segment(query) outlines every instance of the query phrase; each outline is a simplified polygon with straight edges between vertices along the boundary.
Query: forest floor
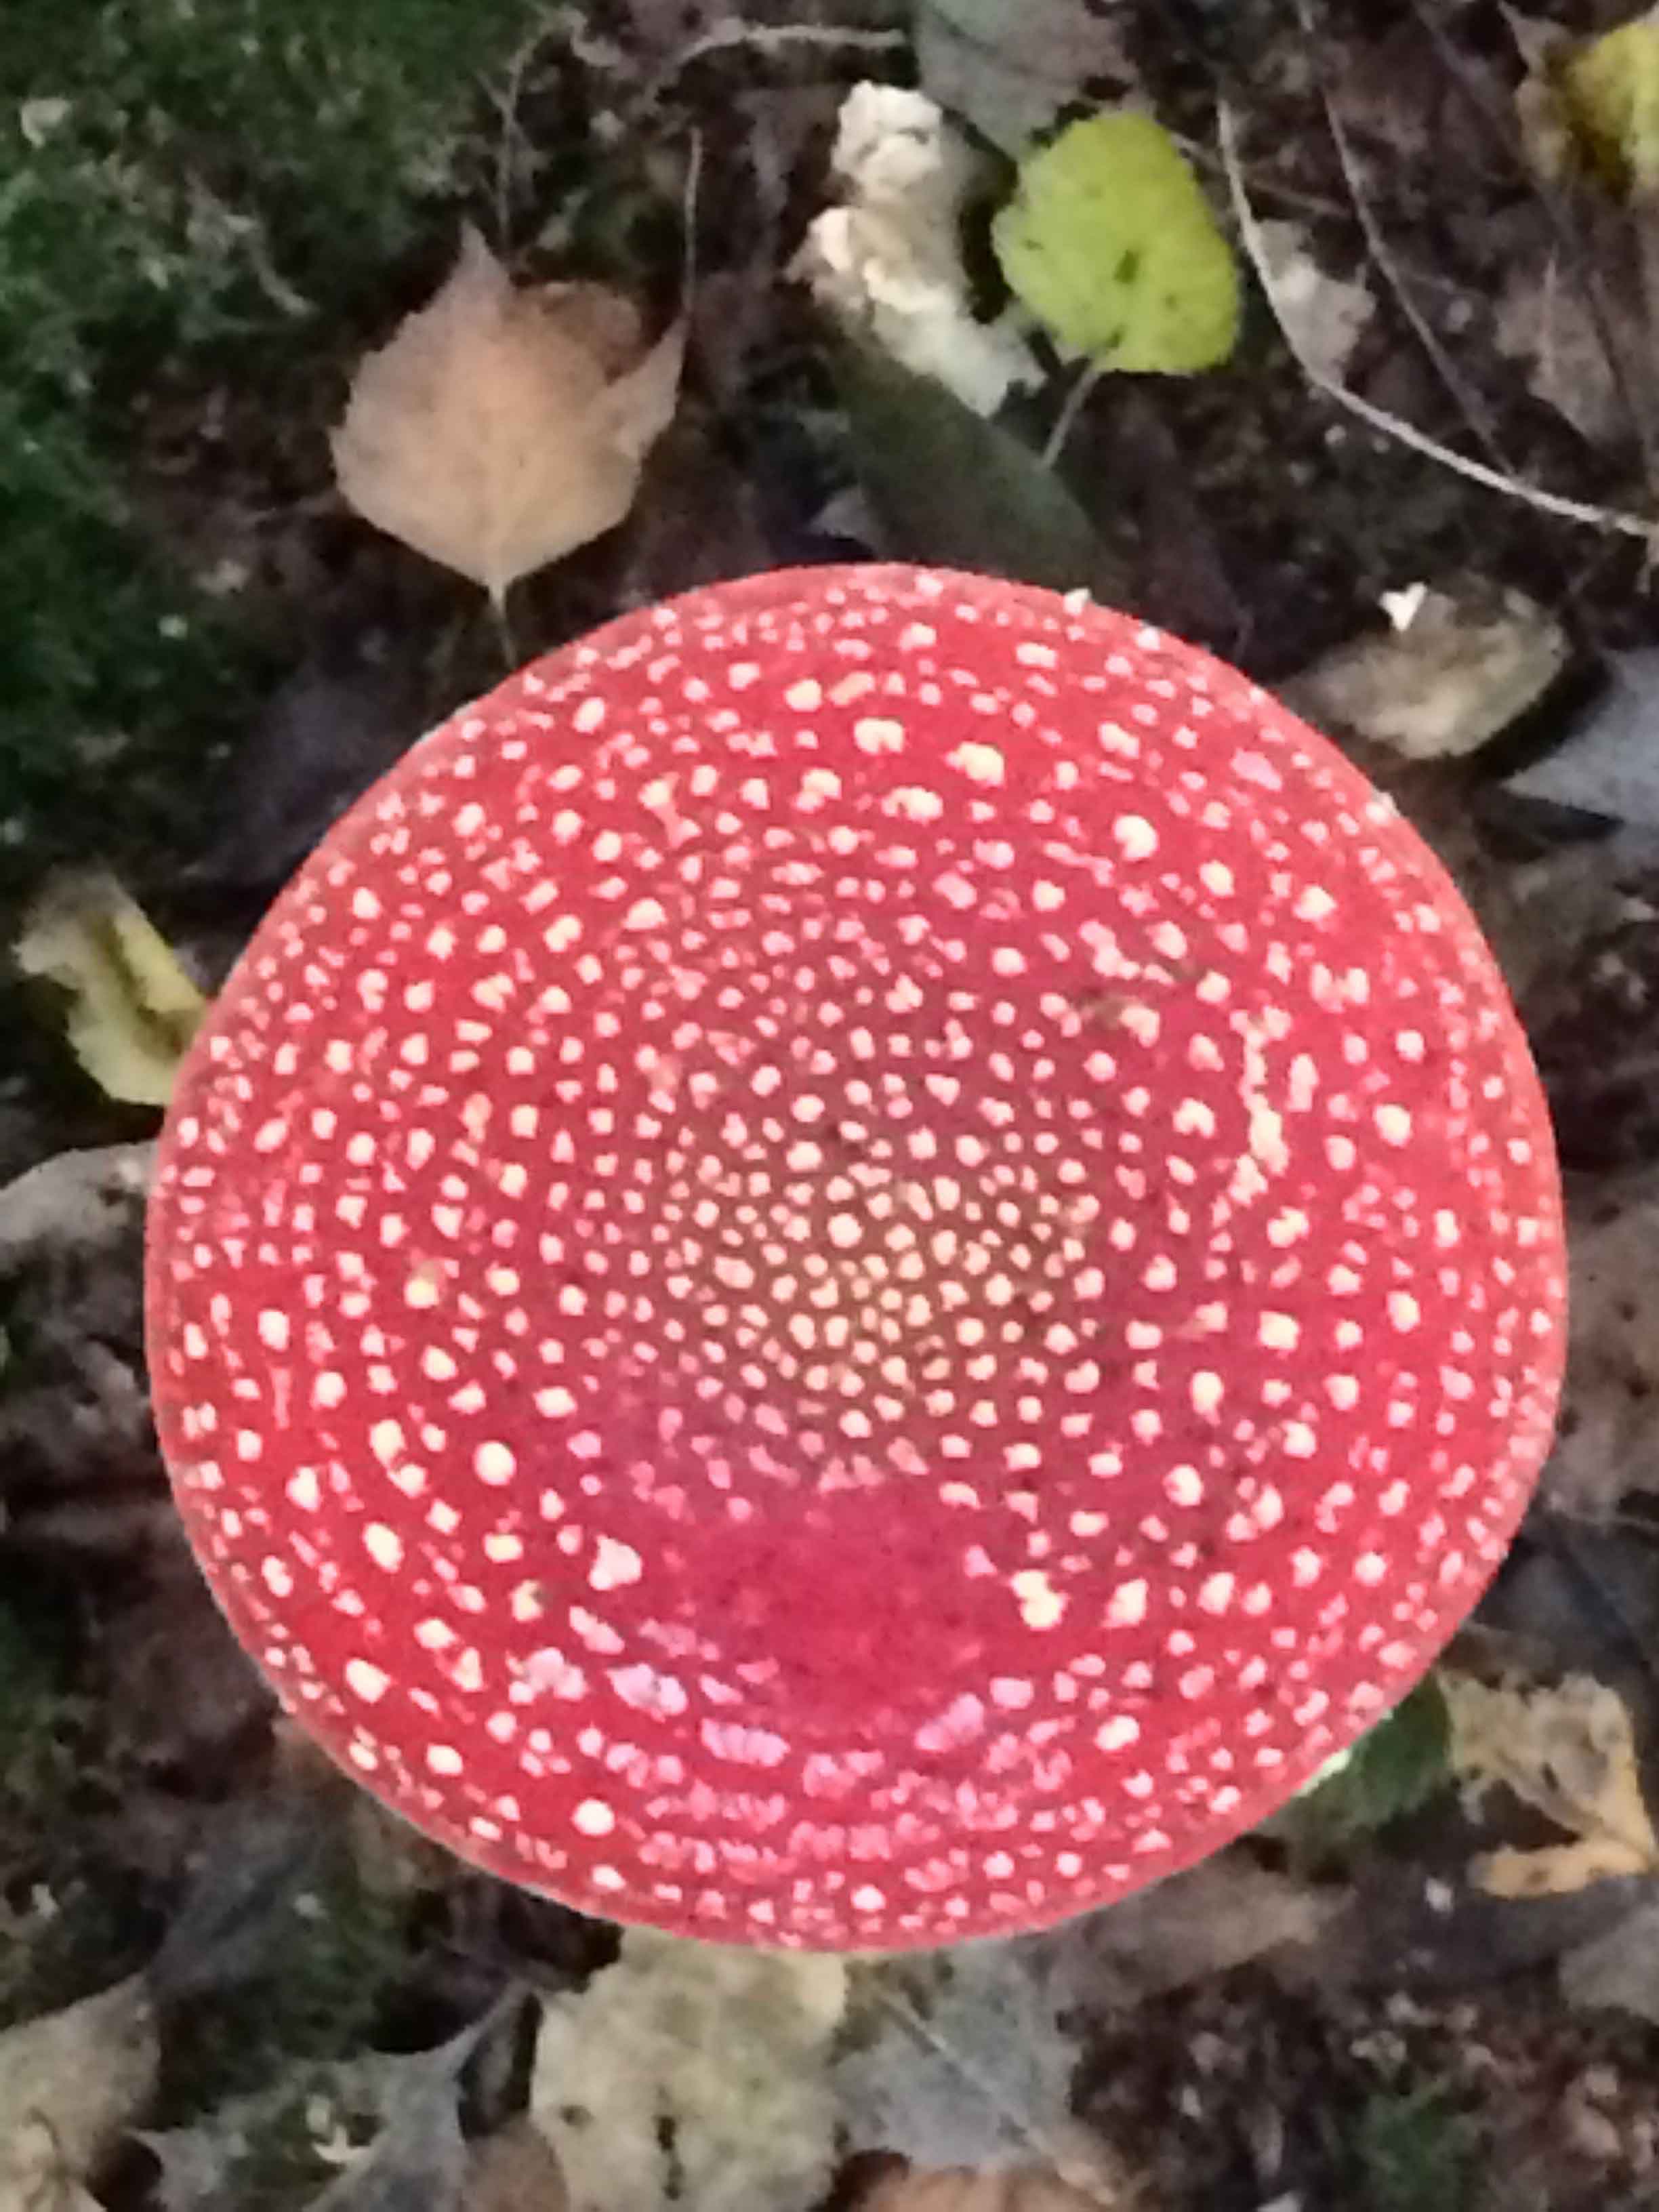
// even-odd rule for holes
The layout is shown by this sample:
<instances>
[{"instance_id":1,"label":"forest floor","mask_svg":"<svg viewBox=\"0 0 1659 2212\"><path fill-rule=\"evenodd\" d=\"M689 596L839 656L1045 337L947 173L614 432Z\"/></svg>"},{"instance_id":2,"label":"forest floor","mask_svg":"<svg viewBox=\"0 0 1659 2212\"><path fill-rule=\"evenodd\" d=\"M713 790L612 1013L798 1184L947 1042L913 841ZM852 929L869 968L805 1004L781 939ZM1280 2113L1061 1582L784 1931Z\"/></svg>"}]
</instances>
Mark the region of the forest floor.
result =
<instances>
[{"instance_id":1,"label":"forest floor","mask_svg":"<svg viewBox=\"0 0 1659 2212\"><path fill-rule=\"evenodd\" d=\"M623 609L766 567L887 554L1045 579L1085 539L1096 594L1210 647L1326 724L1436 845L1492 935L1546 1077L1569 1186L1576 1309L1564 1438L1510 1562L1450 1661L1508 1700L1507 1789L1475 1796L1436 1692L1346 1785L1069 1942L906 1971L889 2012L931 2075L884 2136L831 2056L793 2061L830 2101L796 2168L726 2117L722 2179L688 2185L685 2147L720 2130L671 2063L594 2109L596 2203L849 2208L908 2179L918 2212L995 2212L1023 2189L1141 2212L1607 2212L1659 2204L1659 1849L1645 1813L1659 1711L1659 615L1645 517L1659 516L1659 253L1643 196L1547 157L1553 59L1620 18L1592 0L1523 20L1490 0L817 1L720 8L690 0L7 0L0 26L0 442L12 491L0 538L0 936L18 944L45 888L113 877L210 992L291 869L414 738L505 672ZM526 2206L559 2199L537 2027L615 1973L620 1932L468 1869L398 1827L298 1741L214 1610L175 1522L147 1409L141 1326L142 1206L156 1108L111 1097L76 1059L53 994L9 968L0 978L0 2207L210 2208ZM964 236L978 306L1000 305L986 231L1019 130L1133 97L1176 134L1245 276L1242 331L1226 362L1195 375L1104 375L1085 389L1050 345L999 419L1000 503L938 499L944 437L960 485L991 426L913 378L871 397L792 268L830 178L840 104L865 79L934 91L979 149ZM624 289L659 331L690 300L684 378L625 521L514 585L502 625L482 592L353 514L329 457L355 365L444 281L470 222L520 284L577 275ZM1528 1895L1481 1880L1492 1842L1583 1849ZM921 2188L901 2158L963 2170Z\"/></svg>"}]
</instances>

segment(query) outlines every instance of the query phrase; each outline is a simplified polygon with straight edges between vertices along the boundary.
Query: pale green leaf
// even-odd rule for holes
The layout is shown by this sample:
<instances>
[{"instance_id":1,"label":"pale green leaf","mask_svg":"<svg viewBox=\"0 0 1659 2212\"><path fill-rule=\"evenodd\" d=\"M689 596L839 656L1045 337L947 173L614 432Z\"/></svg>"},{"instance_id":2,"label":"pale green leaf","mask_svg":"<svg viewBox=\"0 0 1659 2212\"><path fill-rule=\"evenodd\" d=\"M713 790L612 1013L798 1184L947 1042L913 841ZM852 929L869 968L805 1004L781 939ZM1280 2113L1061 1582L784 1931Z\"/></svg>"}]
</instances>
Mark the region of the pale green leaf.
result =
<instances>
[{"instance_id":1,"label":"pale green leaf","mask_svg":"<svg viewBox=\"0 0 1659 2212\"><path fill-rule=\"evenodd\" d=\"M1571 55L1560 68L1559 91L1570 129L1606 176L1617 185L1640 192L1659 185L1659 10L1658 7L1588 43Z\"/></svg>"},{"instance_id":2,"label":"pale green leaf","mask_svg":"<svg viewBox=\"0 0 1659 2212\"><path fill-rule=\"evenodd\" d=\"M1151 117L1126 109L1076 122L1021 165L1016 194L994 221L993 241L1004 274L1013 292L1062 344L1116 371L1188 374L1215 365L1230 355L1237 331L1239 294L1237 266L1192 171L1169 134Z\"/></svg>"},{"instance_id":3,"label":"pale green leaf","mask_svg":"<svg viewBox=\"0 0 1659 2212\"><path fill-rule=\"evenodd\" d=\"M101 874L66 876L52 884L29 914L12 952L21 972L56 987L65 998L64 1024L70 1044L88 1074L109 1096L129 1103L166 1105L183 1054L206 1008L206 1000L143 911L118 884Z\"/></svg>"}]
</instances>

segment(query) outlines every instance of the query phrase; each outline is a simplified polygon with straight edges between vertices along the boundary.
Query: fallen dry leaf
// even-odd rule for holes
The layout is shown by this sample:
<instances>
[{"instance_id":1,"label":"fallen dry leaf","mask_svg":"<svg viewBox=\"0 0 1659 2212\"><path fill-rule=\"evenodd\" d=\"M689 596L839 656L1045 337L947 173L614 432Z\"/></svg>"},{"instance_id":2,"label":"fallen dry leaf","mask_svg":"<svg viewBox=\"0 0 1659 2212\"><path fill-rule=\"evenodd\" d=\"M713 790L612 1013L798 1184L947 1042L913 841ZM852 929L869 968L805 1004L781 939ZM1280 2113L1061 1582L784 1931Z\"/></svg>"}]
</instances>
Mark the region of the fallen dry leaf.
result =
<instances>
[{"instance_id":1,"label":"fallen dry leaf","mask_svg":"<svg viewBox=\"0 0 1659 2212\"><path fill-rule=\"evenodd\" d=\"M160 2055L153 2003L143 1978L133 1977L62 2010L23 2021L0 2033L0 2201L58 2203L108 2151L118 2135L139 2116L156 2089ZM23 2192L31 2185L58 2194L32 2199Z\"/></svg>"},{"instance_id":2,"label":"fallen dry leaf","mask_svg":"<svg viewBox=\"0 0 1659 2212\"><path fill-rule=\"evenodd\" d=\"M1473 1880L1491 1894L1512 1898L1570 1893L1601 1879L1659 1872L1659 1845L1642 1794L1630 1717L1616 1692L1587 1676L1570 1677L1558 1686L1493 1686L1444 1669L1440 1679L1451 1723L1450 1762L1455 1772L1476 1790L1500 1783L1573 1839L1531 1850L1504 1848L1483 1856L1471 1868Z\"/></svg>"},{"instance_id":3,"label":"fallen dry leaf","mask_svg":"<svg viewBox=\"0 0 1659 2212\"><path fill-rule=\"evenodd\" d=\"M1659 2026L1659 1900L1649 1899L1604 1932L1565 1953L1559 1963L1560 1987L1569 2004L1577 2009L1618 2008Z\"/></svg>"},{"instance_id":4,"label":"fallen dry leaf","mask_svg":"<svg viewBox=\"0 0 1659 2212\"><path fill-rule=\"evenodd\" d=\"M1651 1491L1659 1481L1659 1200L1650 1193L1633 1199L1602 1221L1584 1207L1570 1222L1570 1346L1563 1426L1544 1476L1545 1494L1559 1510L1598 1516L1613 1513L1627 1491Z\"/></svg>"},{"instance_id":5,"label":"fallen dry leaf","mask_svg":"<svg viewBox=\"0 0 1659 2212\"><path fill-rule=\"evenodd\" d=\"M1610 444L1629 431L1629 417L1608 354L1581 282L1562 267L1560 257L1552 252L1540 267L1525 266L1513 271L1498 306L1494 334L1500 352L1526 367L1529 390L1593 444ZM1625 314L1621 303L1614 299L1609 311ZM1640 336L1631 333L1633 346Z\"/></svg>"},{"instance_id":6,"label":"fallen dry leaf","mask_svg":"<svg viewBox=\"0 0 1659 2212\"><path fill-rule=\"evenodd\" d=\"M851 2151L896 2153L919 2169L966 2168L977 2172L1071 2164L1070 2091L1083 2051L1060 1981L1066 1937L1085 1923L1073 1923L1054 1939L987 1941L952 1950L869 1962L852 1977L847 2021L833 2069L841 2133Z\"/></svg>"},{"instance_id":7,"label":"fallen dry leaf","mask_svg":"<svg viewBox=\"0 0 1659 2212\"><path fill-rule=\"evenodd\" d=\"M1135 2200L1127 2188L1104 2183L1084 2191L1049 2170L1035 2167L982 2172L966 2167L942 2169L915 2168L884 2173L856 2203L855 2212L1103 2212L1103 2208L1127 2207Z\"/></svg>"},{"instance_id":8,"label":"fallen dry leaf","mask_svg":"<svg viewBox=\"0 0 1659 2212\"><path fill-rule=\"evenodd\" d=\"M1399 627L1341 645L1283 688L1288 702L1317 726L1332 726L1385 745L1413 760L1461 757L1474 751L1515 720L1543 693L1566 661L1565 635L1549 615L1519 592L1507 592L1495 600L1488 594L1431 591L1413 596L1409 618Z\"/></svg>"},{"instance_id":9,"label":"fallen dry leaf","mask_svg":"<svg viewBox=\"0 0 1659 2212\"><path fill-rule=\"evenodd\" d=\"M1073 2006L1126 2009L1232 1970L1279 1949L1311 1943L1337 1910L1340 1899L1256 1863L1246 1851L1231 1849L1118 1902L1108 1911L1091 1915L1065 1930L1059 1968L1060 1990Z\"/></svg>"},{"instance_id":10,"label":"fallen dry leaf","mask_svg":"<svg viewBox=\"0 0 1659 2212\"><path fill-rule=\"evenodd\" d=\"M0 1273L15 1273L33 1264L53 1261L59 1254L102 1254L116 1249L125 1237L133 1239L136 1255L154 1163L154 1147L148 1143L58 1152L0 1187Z\"/></svg>"},{"instance_id":11,"label":"fallen dry leaf","mask_svg":"<svg viewBox=\"0 0 1659 2212\"><path fill-rule=\"evenodd\" d=\"M66 1030L70 1043L86 1071L111 1097L146 1106L167 1103L181 1057L206 1008L207 1000L135 902L113 878L96 873L66 875L50 884L28 916L13 953L23 975L52 982L68 995Z\"/></svg>"},{"instance_id":12,"label":"fallen dry leaf","mask_svg":"<svg viewBox=\"0 0 1659 2212\"><path fill-rule=\"evenodd\" d=\"M1121 15L1081 0L1023 0L1017 9L1006 0L921 0L915 15L916 63L922 90L967 120L1002 150L1016 155L1066 106L1105 80L1121 93L1136 83Z\"/></svg>"},{"instance_id":13,"label":"fallen dry leaf","mask_svg":"<svg viewBox=\"0 0 1659 2212\"><path fill-rule=\"evenodd\" d=\"M250 2145L282 2139L293 2162L282 2202L296 2202L309 2166L313 2186L335 2173L321 2194L303 2196L306 2212L520 2212L510 2197L472 2203L466 2193L486 2139L469 2143L459 2125L460 2075L502 2016L495 2008L441 2046L410 2053L368 2053L338 2060L291 2057L254 2093L228 2098L185 2124L134 2134L159 2165L152 2197L158 2212L239 2212L251 2203L245 2169ZM556 2197L535 2207L535 2212L562 2212Z\"/></svg>"},{"instance_id":14,"label":"fallen dry leaf","mask_svg":"<svg viewBox=\"0 0 1659 2212\"><path fill-rule=\"evenodd\" d=\"M1576 43L1570 31L1547 18L1507 6L1504 12L1506 26L1525 73L1514 94L1515 110L1524 154L1535 175L1548 184L1560 183L1575 166L1571 129L1560 96L1559 76Z\"/></svg>"},{"instance_id":15,"label":"fallen dry leaf","mask_svg":"<svg viewBox=\"0 0 1659 2212\"><path fill-rule=\"evenodd\" d=\"M1321 267L1311 249L1305 225L1273 220L1259 225L1261 243L1271 279L1273 303L1300 357L1322 377L1340 382L1358 339L1376 313L1376 301L1365 284L1336 277Z\"/></svg>"},{"instance_id":16,"label":"fallen dry leaf","mask_svg":"<svg viewBox=\"0 0 1659 2212\"><path fill-rule=\"evenodd\" d=\"M477 232L468 228L455 270L432 300L403 323L388 343L360 363L332 447L337 482L347 501L368 520L428 557L483 585L498 605L510 584L617 526L632 506L646 453L673 416L683 354L680 324L646 349L632 303L606 287L582 283L518 289Z\"/></svg>"},{"instance_id":17,"label":"fallen dry leaf","mask_svg":"<svg viewBox=\"0 0 1659 2212\"><path fill-rule=\"evenodd\" d=\"M770 1953L628 1930L617 1962L595 1974L580 1993L545 2000L530 2100L531 2116L558 2154L574 2212L667 2212L673 2204L696 2205L698 2212L800 2212L820 2201L835 2170L836 2108L829 2074L830 2048L847 2001L847 1961L831 1954Z\"/></svg>"},{"instance_id":18,"label":"fallen dry leaf","mask_svg":"<svg viewBox=\"0 0 1659 2212\"><path fill-rule=\"evenodd\" d=\"M494 2133L470 2144L467 2174L461 2199L461 2212L564 2212L568 2202L562 2168L556 2152L527 2117L520 2116Z\"/></svg>"},{"instance_id":19,"label":"fallen dry leaf","mask_svg":"<svg viewBox=\"0 0 1659 2212\"><path fill-rule=\"evenodd\" d=\"M27 2122L13 2140L0 2171L0 2212L101 2212L101 2209L81 2180L64 2163L52 2129L45 2120L36 2118Z\"/></svg>"}]
</instances>

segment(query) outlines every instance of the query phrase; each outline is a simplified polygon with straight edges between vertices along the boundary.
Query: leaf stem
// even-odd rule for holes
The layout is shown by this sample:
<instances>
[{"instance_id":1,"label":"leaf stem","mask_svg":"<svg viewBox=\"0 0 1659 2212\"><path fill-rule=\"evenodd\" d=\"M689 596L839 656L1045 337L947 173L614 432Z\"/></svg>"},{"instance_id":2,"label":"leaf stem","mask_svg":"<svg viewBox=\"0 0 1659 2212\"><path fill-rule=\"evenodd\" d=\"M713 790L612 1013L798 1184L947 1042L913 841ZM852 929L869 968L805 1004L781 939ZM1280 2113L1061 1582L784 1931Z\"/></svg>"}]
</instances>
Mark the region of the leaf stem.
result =
<instances>
[{"instance_id":1,"label":"leaf stem","mask_svg":"<svg viewBox=\"0 0 1659 2212\"><path fill-rule=\"evenodd\" d=\"M503 586L489 591L489 605L497 640L503 659L505 673L510 675L515 672L520 665L522 656L514 635L507 608L507 597L509 586Z\"/></svg>"}]
</instances>

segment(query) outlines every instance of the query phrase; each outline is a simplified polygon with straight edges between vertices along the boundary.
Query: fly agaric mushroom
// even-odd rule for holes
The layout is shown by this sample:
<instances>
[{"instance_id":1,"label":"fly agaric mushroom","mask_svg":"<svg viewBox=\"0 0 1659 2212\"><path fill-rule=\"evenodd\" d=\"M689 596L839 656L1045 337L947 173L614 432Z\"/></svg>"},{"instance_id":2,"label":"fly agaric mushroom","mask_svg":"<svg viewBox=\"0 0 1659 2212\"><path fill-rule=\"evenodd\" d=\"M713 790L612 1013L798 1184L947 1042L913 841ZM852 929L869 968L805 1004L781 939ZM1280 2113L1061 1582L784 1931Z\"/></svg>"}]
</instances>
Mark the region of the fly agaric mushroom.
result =
<instances>
[{"instance_id":1,"label":"fly agaric mushroom","mask_svg":"<svg viewBox=\"0 0 1659 2212\"><path fill-rule=\"evenodd\" d=\"M1504 1553L1548 1445L1562 1355L1564 1278L1558 1183L1541 1094L1498 972L1449 881L1415 836L1332 747L1227 666L1091 604L1000 581L881 566L763 575L632 615L539 662L428 737L339 824L265 919L196 1043L169 1114L150 1220L149 1316L160 1429L186 1524L220 1602L291 1712L386 1803L473 1861L590 1911L714 1938L813 1948L912 1947L1049 1923L1181 1869L1266 1815L1405 1692L1469 1609Z\"/></svg>"}]
</instances>

